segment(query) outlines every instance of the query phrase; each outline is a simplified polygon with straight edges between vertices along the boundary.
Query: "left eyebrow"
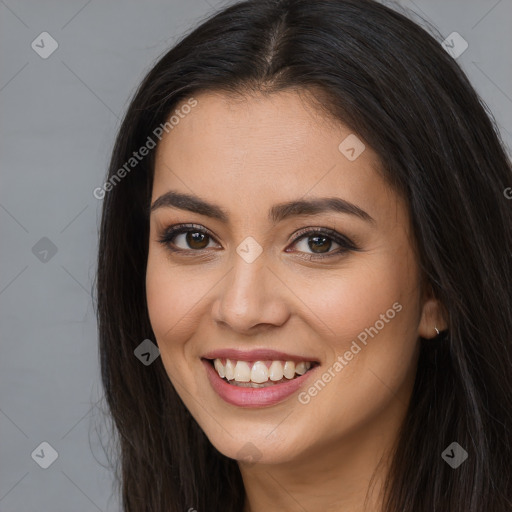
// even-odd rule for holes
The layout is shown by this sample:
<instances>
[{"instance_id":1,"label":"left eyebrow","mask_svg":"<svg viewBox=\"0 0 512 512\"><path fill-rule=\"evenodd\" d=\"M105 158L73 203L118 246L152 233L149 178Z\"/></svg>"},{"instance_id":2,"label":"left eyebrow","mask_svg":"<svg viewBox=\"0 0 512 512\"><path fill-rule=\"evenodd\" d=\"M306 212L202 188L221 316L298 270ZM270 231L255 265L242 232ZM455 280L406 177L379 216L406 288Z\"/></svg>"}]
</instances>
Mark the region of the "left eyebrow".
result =
<instances>
[{"instance_id":1,"label":"left eyebrow","mask_svg":"<svg viewBox=\"0 0 512 512\"><path fill-rule=\"evenodd\" d=\"M367 222L375 224L375 219L369 214L356 205L338 197L323 197L325 198L300 199L274 205L269 209L268 216L270 223L275 224L291 217L303 215L312 215L331 212L349 214L357 217ZM229 216L226 210L219 206L196 196L171 190L158 197L153 203L150 208L150 213L159 208L166 207L175 208L186 210L216 219L224 223L229 223Z\"/></svg>"},{"instance_id":2,"label":"left eyebrow","mask_svg":"<svg viewBox=\"0 0 512 512\"><path fill-rule=\"evenodd\" d=\"M269 218L274 224L293 216L304 215L312 215L331 212L348 214L356 216L363 220L371 223L375 223L375 219L369 214L356 205L338 197L328 197L326 198L314 198L306 200L301 199L275 205L269 210Z\"/></svg>"}]
</instances>

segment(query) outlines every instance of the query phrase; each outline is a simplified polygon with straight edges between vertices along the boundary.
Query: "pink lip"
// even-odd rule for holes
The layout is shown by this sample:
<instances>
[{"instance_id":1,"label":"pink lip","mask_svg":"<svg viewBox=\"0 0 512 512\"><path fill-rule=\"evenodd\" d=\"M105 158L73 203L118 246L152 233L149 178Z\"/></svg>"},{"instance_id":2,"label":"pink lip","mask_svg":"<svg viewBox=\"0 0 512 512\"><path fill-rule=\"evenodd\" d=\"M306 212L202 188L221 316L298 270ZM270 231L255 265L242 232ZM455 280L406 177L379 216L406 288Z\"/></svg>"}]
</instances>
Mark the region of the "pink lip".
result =
<instances>
[{"instance_id":1,"label":"pink lip","mask_svg":"<svg viewBox=\"0 0 512 512\"><path fill-rule=\"evenodd\" d=\"M271 406L277 404L291 395L301 387L315 370L316 368L311 369L301 376L284 383L262 388L252 388L240 387L230 384L219 376L217 372L209 361L202 359L204 365L211 385L220 397L226 402L236 406L249 408ZM251 358L255 358L253 353L247 353ZM272 357L274 360L277 353L272 353ZM292 360L286 356L285 360ZM256 358L256 360L261 360L261 358ZM234 355L230 356L235 359Z\"/></svg>"},{"instance_id":2,"label":"pink lip","mask_svg":"<svg viewBox=\"0 0 512 512\"><path fill-rule=\"evenodd\" d=\"M232 360L251 361L259 361L270 360L299 362L303 361L318 362L315 358L302 357L268 349L257 349L248 351L244 351L235 349L222 349L213 351L201 356L206 359L224 359L228 358Z\"/></svg>"}]
</instances>

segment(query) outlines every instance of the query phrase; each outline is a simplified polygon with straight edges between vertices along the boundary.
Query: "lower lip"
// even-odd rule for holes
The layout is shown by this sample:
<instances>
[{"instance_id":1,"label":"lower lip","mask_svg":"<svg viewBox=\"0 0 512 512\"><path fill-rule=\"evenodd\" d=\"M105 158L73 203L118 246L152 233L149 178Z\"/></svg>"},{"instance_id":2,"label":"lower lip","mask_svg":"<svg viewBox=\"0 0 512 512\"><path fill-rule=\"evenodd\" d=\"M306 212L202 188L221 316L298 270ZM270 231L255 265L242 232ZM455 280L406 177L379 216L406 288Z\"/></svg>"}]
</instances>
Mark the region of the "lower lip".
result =
<instances>
[{"instance_id":1,"label":"lower lip","mask_svg":"<svg viewBox=\"0 0 512 512\"><path fill-rule=\"evenodd\" d=\"M274 405L286 399L300 388L310 376L314 369L309 370L305 374L287 382L261 388L256 388L240 387L229 383L224 379L220 377L209 361L203 359L202 361L205 366L208 378L212 387L225 402L241 407L262 407Z\"/></svg>"}]
</instances>

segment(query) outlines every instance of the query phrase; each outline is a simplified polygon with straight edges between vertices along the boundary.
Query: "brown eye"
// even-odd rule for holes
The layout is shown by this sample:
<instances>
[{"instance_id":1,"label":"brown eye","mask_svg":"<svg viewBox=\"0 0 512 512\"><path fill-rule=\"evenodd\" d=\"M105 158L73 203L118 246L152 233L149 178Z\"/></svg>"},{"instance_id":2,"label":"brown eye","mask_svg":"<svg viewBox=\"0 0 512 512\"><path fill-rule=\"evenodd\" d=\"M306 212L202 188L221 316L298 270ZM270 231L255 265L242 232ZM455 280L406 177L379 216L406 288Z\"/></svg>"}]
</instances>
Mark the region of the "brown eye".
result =
<instances>
[{"instance_id":1,"label":"brown eye","mask_svg":"<svg viewBox=\"0 0 512 512\"><path fill-rule=\"evenodd\" d=\"M328 252L332 244L329 238L325 236L316 236L314 237L309 237L308 245L310 249L314 252L319 252L321 253Z\"/></svg>"},{"instance_id":2,"label":"brown eye","mask_svg":"<svg viewBox=\"0 0 512 512\"><path fill-rule=\"evenodd\" d=\"M187 226L179 225L167 229L162 236L157 241L168 247L172 251L200 251L208 248L209 244L213 239L204 229L188 225Z\"/></svg>"},{"instance_id":3,"label":"brown eye","mask_svg":"<svg viewBox=\"0 0 512 512\"><path fill-rule=\"evenodd\" d=\"M201 232L195 231L190 231L185 234L185 240L189 247L193 249L197 249L200 250L206 248L208 245L209 236Z\"/></svg>"},{"instance_id":4,"label":"brown eye","mask_svg":"<svg viewBox=\"0 0 512 512\"><path fill-rule=\"evenodd\" d=\"M301 254L302 258L310 260L340 256L349 251L357 251L358 249L354 243L346 237L333 230L322 228L316 228L318 229L306 231L302 230L294 240L292 245L296 247ZM333 243L339 248L332 250Z\"/></svg>"}]
</instances>

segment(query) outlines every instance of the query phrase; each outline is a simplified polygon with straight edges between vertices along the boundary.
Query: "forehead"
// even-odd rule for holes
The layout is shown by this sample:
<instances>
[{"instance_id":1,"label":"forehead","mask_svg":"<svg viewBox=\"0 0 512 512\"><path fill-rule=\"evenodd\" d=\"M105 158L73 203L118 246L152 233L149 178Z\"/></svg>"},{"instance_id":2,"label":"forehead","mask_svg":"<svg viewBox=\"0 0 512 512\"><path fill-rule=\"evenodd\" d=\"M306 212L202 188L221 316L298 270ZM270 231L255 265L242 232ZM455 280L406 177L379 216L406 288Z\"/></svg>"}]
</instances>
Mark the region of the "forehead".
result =
<instances>
[{"instance_id":1,"label":"forehead","mask_svg":"<svg viewBox=\"0 0 512 512\"><path fill-rule=\"evenodd\" d=\"M385 208L393 194L380 175L380 162L374 151L360 138L341 122L335 123L310 102L306 95L291 90L266 95L236 96L213 92L194 95L197 104L187 114L181 113L178 123L162 137L157 149L153 190L153 200L170 189L198 195L213 202L225 204L227 211L267 211L268 206L275 203L310 196L338 196L349 200L369 212L376 211L380 204ZM364 149L356 159L347 158L346 148Z\"/></svg>"}]
</instances>

